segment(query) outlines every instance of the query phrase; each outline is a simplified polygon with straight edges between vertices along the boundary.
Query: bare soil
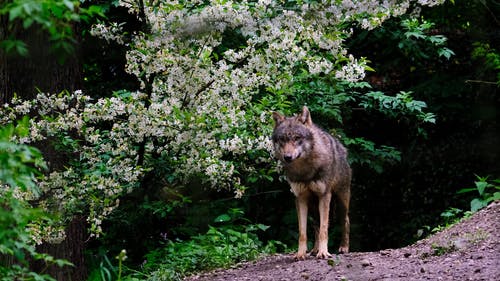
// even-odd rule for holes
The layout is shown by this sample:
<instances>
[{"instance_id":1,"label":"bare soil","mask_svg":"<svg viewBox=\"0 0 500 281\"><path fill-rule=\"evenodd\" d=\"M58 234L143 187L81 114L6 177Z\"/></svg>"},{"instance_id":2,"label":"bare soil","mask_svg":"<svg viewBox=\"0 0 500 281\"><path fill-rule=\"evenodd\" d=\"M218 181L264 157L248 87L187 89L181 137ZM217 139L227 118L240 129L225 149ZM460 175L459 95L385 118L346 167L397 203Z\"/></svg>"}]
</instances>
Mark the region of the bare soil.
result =
<instances>
[{"instance_id":1,"label":"bare soil","mask_svg":"<svg viewBox=\"0 0 500 281\"><path fill-rule=\"evenodd\" d=\"M500 280L500 202L497 201L466 219L445 230L404 248L383 250L376 252L358 252L338 255L331 259L327 260L310 257L302 262L294 260L293 256L281 254L265 257L257 261L242 263L230 269L218 270L189 277L184 280L278 280L349 280L353 281L384 280Z\"/></svg>"}]
</instances>

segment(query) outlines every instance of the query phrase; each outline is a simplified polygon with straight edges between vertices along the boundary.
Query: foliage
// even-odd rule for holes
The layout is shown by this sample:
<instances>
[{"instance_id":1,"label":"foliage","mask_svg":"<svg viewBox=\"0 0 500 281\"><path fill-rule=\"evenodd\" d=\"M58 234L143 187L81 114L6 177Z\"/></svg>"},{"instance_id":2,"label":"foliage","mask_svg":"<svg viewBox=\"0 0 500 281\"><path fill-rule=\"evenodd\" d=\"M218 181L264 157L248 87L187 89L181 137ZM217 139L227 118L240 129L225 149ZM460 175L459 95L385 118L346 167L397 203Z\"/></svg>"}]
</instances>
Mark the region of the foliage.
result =
<instances>
[{"instance_id":1,"label":"foliage","mask_svg":"<svg viewBox=\"0 0 500 281\"><path fill-rule=\"evenodd\" d=\"M445 46L447 39L444 35L430 35L428 34L435 24L424 19L421 23L416 17L411 19L406 19L401 22L403 29L403 33L399 35L400 37L398 47L405 56L410 57L416 62L422 61L431 58L428 54L432 54L434 53L449 60L452 55L455 55L453 51Z\"/></svg>"},{"instance_id":2,"label":"foliage","mask_svg":"<svg viewBox=\"0 0 500 281\"><path fill-rule=\"evenodd\" d=\"M24 42L15 37L12 32L19 24L24 29L28 29L34 25L41 28L49 34L49 39L52 43L52 48L55 53L62 52L68 54L73 53L75 40L74 38L73 23L83 21L88 21L91 17L104 16L100 6L95 5L85 8L80 6L80 1L74 0L42 0L9 0L0 2L0 16L8 16L8 30L12 35L7 38L0 41L0 48L5 50L8 53L16 53L22 56L27 56L29 52L29 46Z\"/></svg>"},{"instance_id":3,"label":"foliage","mask_svg":"<svg viewBox=\"0 0 500 281\"><path fill-rule=\"evenodd\" d=\"M40 170L46 167L40 152L35 148L12 142L12 139L25 137L28 132L28 119L24 118L15 126L10 124L0 129L0 256L0 280L55 280L46 274L33 272L29 269L29 260L42 260L46 265L55 264L59 266L70 265L67 261L55 259L51 256L37 252L28 227L35 221L46 221L51 219L41 210L31 207L27 201L20 199L21 193L30 194L35 199L39 194L35 177L40 174Z\"/></svg>"},{"instance_id":4,"label":"foliage","mask_svg":"<svg viewBox=\"0 0 500 281\"><path fill-rule=\"evenodd\" d=\"M402 91L394 96L388 96L381 92L377 91L375 92L370 92L366 94L366 101L360 104L366 108L370 107L369 103L374 103L373 107L378 106L380 110L391 117L401 119L403 116L408 115L416 114L421 122L435 123L435 115L432 113L426 113L422 110L428 106L422 101L414 100L410 92L406 92Z\"/></svg>"},{"instance_id":5,"label":"foliage","mask_svg":"<svg viewBox=\"0 0 500 281\"><path fill-rule=\"evenodd\" d=\"M440 214L441 220L439 224L433 227L426 225L421 228L417 230L417 238L422 238L425 232L425 234L437 233L438 232L448 228L458 222L463 218L470 216L472 214L469 212L464 212L462 209L451 207L444 211Z\"/></svg>"},{"instance_id":6,"label":"foliage","mask_svg":"<svg viewBox=\"0 0 500 281\"><path fill-rule=\"evenodd\" d=\"M475 212L485 207L490 203L496 200L500 200L500 179L492 180L488 180L488 177L484 177L476 176L477 180L474 188L465 188L458 191L459 194L463 193L478 192L479 196L475 198L470 201L470 211Z\"/></svg>"},{"instance_id":7,"label":"foliage","mask_svg":"<svg viewBox=\"0 0 500 281\"><path fill-rule=\"evenodd\" d=\"M451 207L449 208L440 214L444 221L445 227L447 227L454 224L462 216L463 210L456 208Z\"/></svg>"},{"instance_id":8,"label":"foliage","mask_svg":"<svg viewBox=\"0 0 500 281\"><path fill-rule=\"evenodd\" d=\"M431 245L431 247L433 251L431 254L427 253L426 253L422 256L426 257L428 255L437 256L441 256L447 254L448 254L457 250L455 244L450 241L445 245L442 245L435 243Z\"/></svg>"},{"instance_id":9,"label":"foliage","mask_svg":"<svg viewBox=\"0 0 500 281\"><path fill-rule=\"evenodd\" d=\"M429 231L429 233L436 233L453 225L462 219L468 217L479 210L485 207L490 203L497 200L500 200L500 180L488 180L488 177L481 177L476 175L475 188L464 188L459 190L456 194L462 194L474 192L478 192L480 197L474 198L470 201L470 211L465 211L461 209L453 207L450 207L441 213L440 216L442 220L437 226L433 227L427 225L418 230L417 236L421 238L425 231Z\"/></svg>"},{"instance_id":10,"label":"foliage","mask_svg":"<svg viewBox=\"0 0 500 281\"><path fill-rule=\"evenodd\" d=\"M363 50L363 52L369 51L372 59L380 60L373 66L379 73L408 71L417 73L426 69L435 62L447 63L451 57L455 55L454 51L447 47L447 37L441 34L435 34L441 30L436 28L435 19L427 19L420 15L420 8L416 7L413 12L413 15L406 16L389 20L379 28L372 30L365 30L359 31L359 35L354 37L349 44L354 49ZM373 45L383 45L384 47L380 49L372 50ZM395 71L394 68L399 69Z\"/></svg>"},{"instance_id":11,"label":"foliage","mask_svg":"<svg viewBox=\"0 0 500 281\"><path fill-rule=\"evenodd\" d=\"M40 175L40 169L47 169L41 153L38 149L27 145L12 142L12 138L22 138L28 135L29 131L29 119L26 117L19 121L17 126L10 124L1 128L0 133L0 181L4 184L11 187L17 187L24 191L31 192L35 197L41 195L35 180L36 175Z\"/></svg>"},{"instance_id":12,"label":"foliage","mask_svg":"<svg viewBox=\"0 0 500 281\"><path fill-rule=\"evenodd\" d=\"M382 173L384 169L384 165L398 163L401 159L400 152L393 147L383 145L378 147L374 142L367 140L364 138L344 138L343 141L351 150L350 154L351 162L357 164L361 165L365 165L378 173Z\"/></svg>"},{"instance_id":13,"label":"foliage","mask_svg":"<svg viewBox=\"0 0 500 281\"><path fill-rule=\"evenodd\" d=\"M380 91L374 91L368 82L351 82L338 80L334 77L323 75L310 75L304 70L302 74L297 77L290 94L294 100L294 104L299 105L307 104L317 117L318 123L324 125L349 123L355 111L363 110L367 114L381 114L389 120L396 120L414 126L417 133L424 135L425 131L421 124L428 123L435 123L435 117L433 113L425 112L426 103L414 99L411 92L400 92L394 96L386 94ZM331 133L340 137L343 143L348 146L350 153L350 162L356 164L365 165L379 173L383 171L385 165L400 162L400 153L394 146L379 145L363 137L351 137L341 130L337 130Z\"/></svg>"},{"instance_id":14,"label":"foliage","mask_svg":"<svg viewBox=\"0 0 500 281\"><path fill-rule=\"evenodd\" d=\"M98 266L91 271L87 280L90 281L112 281L131 280L128 278L123 279L123 272L124 266L123 262L127 259L127 253L123 248L115 258L118 262L118 265L116 265L110 260L106 254L101 253L100 256L101 259Z\"/></svg>"},{"instance_id":15,"label":"foliage","mask_svg":"<svg viewBox=\"0 0 500 281\"><path fill-rule=\"evenodd\" d=\"M410 6L410 1L392 1L381 7L379 1L299 2L253 1L177 1L119 1L120 5L139 18L142 24L136 32L127 32L123 23L97 24L92 33L128 46L126 71L137 78L141 85L138 91L124 90L93 100L80 91L50 95L41 93L32 101L15 100L0 110L4 123L26 114L35 114L26 143L49 140L70 157L71 161L64 169L51 171L41 184L41 192L46 195L40 205L55 209L67 218L76 213L87 214L91 233L99 236L102 232L102 222L119 204L119 198L140 186L147 174L167 179L165 185L188 186L194 182L219 190L231 190L240 198L250 186L277 178L269 136L271 132L269 112L273 110L289 111L291 97L303 90L302 81L314 81L324 77L333 83L356 82L363 78L367 60L350 55L342 42L351 34L348 24L358 25L362 28L374 28L390 17L403 14ZM377 106L382 95L361 95L353 102L329 92L338 108L363 105L383 112L390 112L387 108ZM405 94L394 99L405 101L391 106L420 118L421 103L410 102L412 107L407 106L410 95ZM382 146L378 156L397 159L396 154ZM426 5L434 5L441 1L418 1ZM353 138L353 143L367 144L361 139Z\"/></svg>"},{"instance_id":16,"label":"foliage","mask_svg":"<svg viewBox=\"0 0 500 281\"><path fill-rule=\"evenodd\" d=\"M497 50L493 48L487 43L476 42L473 44L474 48L471 57L477 60L483 60L486 69L495 71L497 80L496 84L500 86L500 55Z\"/></svg>"},{"instance_id":17,"label":"foliage","mask_svg":"<svg viewBox=\"0 0 500 281\"><path fill-rule=\"evenodd\" d=\"M265 231L268 227L261 224L241 223L243 214L241 210L237 209L231 209L228 213L218 216L214 222L219 224L224 223L222 226L210 226L208 232L193 237L187 241L168 241L162 248L156 249L146 255L146 261L143 265L144 273L134 273L125 278L137 278L151 280L180 280L187 275L195 272L219 268L224 268L239 262L253 260L264 254L274 253L277 247L283 247L284 245L275 241L270 241L266 245L257 238L256 231Z\"/></svg>"},{"instance_id":18,"label":"foliage","mask_svg":"<svg viewBox=\"0 0 500 281\"><path fill-rule=\"evenodd\" d=\"M88 281L111 281L116 279L117 273L117 269L116 267L106 255L102 255L101 260L100 260L98 265L93 267L90 271L89 274Z\"/></svg>"}]
</instances>

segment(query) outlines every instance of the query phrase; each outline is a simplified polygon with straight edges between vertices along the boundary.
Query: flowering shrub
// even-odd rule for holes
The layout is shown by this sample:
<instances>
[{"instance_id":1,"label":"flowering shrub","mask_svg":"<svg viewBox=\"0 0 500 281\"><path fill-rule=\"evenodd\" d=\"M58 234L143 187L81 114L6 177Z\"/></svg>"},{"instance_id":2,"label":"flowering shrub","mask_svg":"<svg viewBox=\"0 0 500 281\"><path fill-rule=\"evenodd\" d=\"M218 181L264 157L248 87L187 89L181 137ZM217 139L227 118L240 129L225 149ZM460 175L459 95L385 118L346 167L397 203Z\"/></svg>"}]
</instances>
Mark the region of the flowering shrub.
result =
<instances>
[{"instance_id":1,"label":"flowering shrub","mask_svg":"<svg viewBox=\"0 0 500 281\"><path fill-rule=\"evenodd\" d=\"M28 113L38 113L31 121L31 134L18 142L31 143L47 139L55 142L70 155L71 162L63 170L53 170L39 182L41 192L45 195L39 205L69 216L77 212L87 213L92 233L97 236L102 232L101 222L119 203L120 196L139 186L145 175L157 168L160 162L170 184L182 185L196 179L213 188L234 190L236 198L242 196L249 183L261 179L270 179L274 170L271 155L269 110L288 111L298 76L317 77L329 77L333 81L355 82L363 78L367 61L363 58L355 58L343 47L343 41L352 34L351 25L373 29L389 17L401 15L410 9L411 1L273 1L267 0L243 1L143 1L123 0L118 3L139 18L143 29L133 33L123 32L123 23L98 24L92 31L94 35L128 46L126 70L140 81L141 90L116 92L111 96L93 100L80 91L55 95L39 94L36 99L29 101L15 99L0 112L1 123L8 122ZM441 2L418 0L418 4L431 6ZM368 104L365 97L360 103Z\"/></svg>"}]
</instances>

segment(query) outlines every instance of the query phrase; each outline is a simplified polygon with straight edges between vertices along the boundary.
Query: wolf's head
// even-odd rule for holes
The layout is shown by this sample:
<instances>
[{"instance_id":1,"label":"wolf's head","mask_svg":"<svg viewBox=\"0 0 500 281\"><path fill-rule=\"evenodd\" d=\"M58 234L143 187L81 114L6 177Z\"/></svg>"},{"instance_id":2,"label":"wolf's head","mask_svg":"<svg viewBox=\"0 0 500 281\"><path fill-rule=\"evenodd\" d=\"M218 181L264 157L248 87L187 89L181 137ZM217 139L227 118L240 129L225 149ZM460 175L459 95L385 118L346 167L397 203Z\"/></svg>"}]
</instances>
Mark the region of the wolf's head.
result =
<instances>
[{"instance_id":1,"label":"wolf's head","mask_svg":"<svg viewBox=\"0 0 500 281\"><path fill-rule=\"evenodd\" d=\"M273 111L273 118L275 122L275 125L272 137L275 152L275 156L285 165L290 164L294 161L300 158L306 157L311 150L313 145L313 135L311 129L313 125L308 108L304 106L301 113L292 117L286 117Z\"/></svg>"}]
</instances>

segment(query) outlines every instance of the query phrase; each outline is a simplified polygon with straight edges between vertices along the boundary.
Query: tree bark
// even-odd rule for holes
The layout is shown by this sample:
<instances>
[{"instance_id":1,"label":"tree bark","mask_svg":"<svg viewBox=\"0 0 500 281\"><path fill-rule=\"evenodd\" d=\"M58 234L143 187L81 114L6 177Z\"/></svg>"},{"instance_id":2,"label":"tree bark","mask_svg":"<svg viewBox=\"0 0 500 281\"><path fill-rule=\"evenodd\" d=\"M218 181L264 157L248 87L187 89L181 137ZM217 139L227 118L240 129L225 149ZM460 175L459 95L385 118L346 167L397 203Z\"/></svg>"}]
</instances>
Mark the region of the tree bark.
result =
<instances>
[{"instance_id":1,"label":"tree bark","mask_svg":"<svg viewBox=\"0 0 500 281\"><path fill-rule=\"evenodd\" d=\"M73 91L82 88L82 73L79 56L77 55L78 50L72 55L68 56L63 65L57 61L61 58L51 51L51 44L46 35L40 29L34 26L25 31L22 27L9 28L8 24L8 20L5 16L0 18L0 41L13 35L15 38L23 41L28 45L29 53L28 57L23 58L14 54L7 54L0 49L0 102L5 103L10 101L12 97L16 94L24 99L34 98L39 91L53 94L66 90Z\"/></svg>"},{"instance_id":2,"label":"tree bark","mask_svg":"<svg viewBox=\"0 0 500 281\"><path fill-rule=\"evenodd\" d=\"M49 275L59 281L80 281L87 280L88 275L84 257L85 242L88 235L86 228L86 221L84 217L80 216L78 217L74 217L70 224L66 228L66 239L58 244L53 244L45 243L37 247L37 251L41 253L46 253L57 259L64 259L69 261L75 266L68 266L60 267L53 265L47 267L46 264L38 261L32 264L32 269L36 272L42 272Z\"/></svg>"}]
</instances>

